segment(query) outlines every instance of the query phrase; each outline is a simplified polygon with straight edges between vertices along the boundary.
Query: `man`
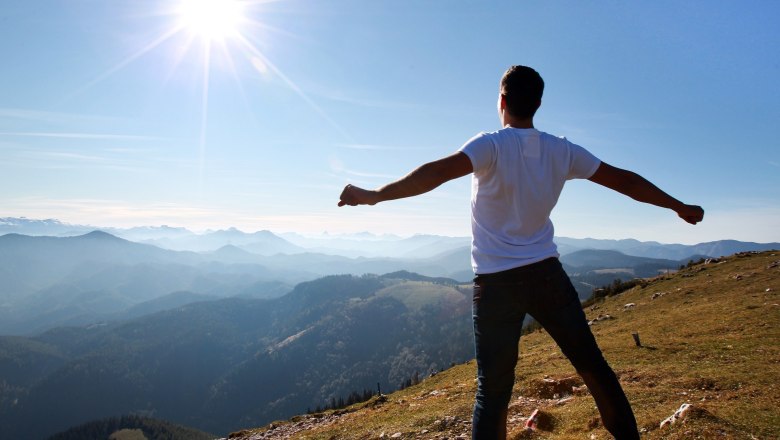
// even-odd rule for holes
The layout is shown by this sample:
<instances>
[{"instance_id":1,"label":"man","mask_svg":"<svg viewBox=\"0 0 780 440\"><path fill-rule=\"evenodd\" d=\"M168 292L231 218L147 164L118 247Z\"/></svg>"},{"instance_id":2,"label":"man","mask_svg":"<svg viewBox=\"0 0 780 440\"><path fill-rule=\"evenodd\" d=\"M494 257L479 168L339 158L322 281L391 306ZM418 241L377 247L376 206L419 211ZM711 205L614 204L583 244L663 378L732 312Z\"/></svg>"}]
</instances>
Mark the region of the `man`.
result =
<instances>
[{"instance_id":1,"label":"man","mask_svg":"<svg viewBox=\"0 0 780 440\"><path fill-rule=\"evenodd\" d=\"M472 263L474 271L473 313L478 382L473 418L473 439L505 439L507 408L511 397L521 329L526 312L536 319L553 338L581 376L595 400L605 428L619 440L639 438L636 422L629 403L614 373L603 357L590 330L576 292L560 264L549 217L566 180L577 178L587 179L640 201L673 210L686 222L694 224L702 220L704 212L701 207L680 202L637 174L608 165L577 144L534 129L533 118L541 103L544 82L535 70L524 66L513 66L502 76L498 105L499 117L504 128L496 132L480 134L471 139L453 155L422 165L401 179L375 190L368 190L347 184L337 206L373 205L379 202L414 196L430 191L445 182L472 173Z\"/></svg>"}]
</instances>

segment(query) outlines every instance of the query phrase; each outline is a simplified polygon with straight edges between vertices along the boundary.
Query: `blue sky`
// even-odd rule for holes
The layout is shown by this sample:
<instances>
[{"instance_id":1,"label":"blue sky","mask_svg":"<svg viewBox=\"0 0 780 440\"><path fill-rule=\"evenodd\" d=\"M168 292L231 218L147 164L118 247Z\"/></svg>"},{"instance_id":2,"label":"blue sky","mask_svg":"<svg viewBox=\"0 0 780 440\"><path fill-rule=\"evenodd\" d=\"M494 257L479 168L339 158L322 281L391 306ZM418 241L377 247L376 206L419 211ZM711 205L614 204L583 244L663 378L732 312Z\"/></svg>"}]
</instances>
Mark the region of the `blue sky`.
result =
<instances>
[{"instance_id":1,"label":"blue sky","mask_svg":"<svg viewBox=\"0 0 780 440\"><path fill-rule=\"evenodd\" d=\"M500 129L495 107L499 77L510 64L534 66L546 80L545 96L536 120L536 128L569 138L611 164L636 171L684 202L699 204L707 210L703 224L687 226L671 212L640 204L586 181L569 182L553 216L557 236L619 238L691 243L730 238L764 242L780 240L780 150L774 131L780 119L780 29L780 3L708 1L674 2L476 1L284 1L243 3L241 23L227 37L210 39L183 23L178 1L101 0L41 1L5 0L0 15L0 216L23 216L105 226L176 225L199 230L235 226L247 231L352 232L469 235L469 177L454 181L425 196L368 207L336 208L339 193L346 182L373 188L405 174L417 165L452 153L475 133Z\"/></svg>"}]
</instances>

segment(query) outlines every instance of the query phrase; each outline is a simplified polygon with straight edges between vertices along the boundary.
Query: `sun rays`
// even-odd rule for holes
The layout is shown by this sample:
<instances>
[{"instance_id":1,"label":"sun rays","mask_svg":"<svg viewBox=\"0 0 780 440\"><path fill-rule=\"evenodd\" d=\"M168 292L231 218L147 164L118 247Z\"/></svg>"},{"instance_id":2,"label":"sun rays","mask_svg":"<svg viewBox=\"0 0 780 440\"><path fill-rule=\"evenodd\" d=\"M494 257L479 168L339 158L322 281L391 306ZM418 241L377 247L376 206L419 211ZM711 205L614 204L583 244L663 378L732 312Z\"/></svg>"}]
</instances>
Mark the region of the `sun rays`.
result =
<instances>
[{"instance_id":1,"label":"sun rays","mask_svg":"<svg viewBox=\"0 0 780 440\"><path fill-rule=\"evenodd\" d=\"M113 76L132 64L141 62L146 55L163 50L170 62L171 73L191 64L193 57L197 57L199 90L192 90L199 97L200 113L197 135L198 179L202 187L206 163L210 84L222 71L232 77L248 104L242 77L275 77L350 143L355 143L354 139L316 103L287 75L259 49L257 41L268 42L257 35L267 38L267 31L285 33L260 21L264 5L272 2L264 0L171 0L157 11L152 11L150 15L156 18L162 18L166 24L137 49L108 69L101 73L66 97L68 101ZM160 80L168 82L164 74ZM217 60L225 61L218 65ZM238 73L251 72L243 75Z\"/></svg>"}]
</instances>

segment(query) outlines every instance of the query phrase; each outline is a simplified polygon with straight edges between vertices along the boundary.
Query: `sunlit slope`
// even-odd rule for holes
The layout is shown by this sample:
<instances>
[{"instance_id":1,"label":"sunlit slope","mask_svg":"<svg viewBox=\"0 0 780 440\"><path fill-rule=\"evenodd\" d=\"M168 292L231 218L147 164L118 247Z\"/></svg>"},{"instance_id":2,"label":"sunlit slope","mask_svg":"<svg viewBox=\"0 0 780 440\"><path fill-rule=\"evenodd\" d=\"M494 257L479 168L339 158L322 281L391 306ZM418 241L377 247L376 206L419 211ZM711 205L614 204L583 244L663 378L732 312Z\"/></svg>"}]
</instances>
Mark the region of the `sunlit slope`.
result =
<instances>
[{"instance_id":1,"label":"sunlit slope","mask_svg":"<svg viewBox=\"0 0 780 440\"><path fill-rule=\"evenodd\" d=\"M586 310L590 320L605 314L614 318L596 321L592 327L607 359L619 375L646 439L733 438L780 438L780 343L780 252L739 254L717 261L695 265L678 273L649 280L648 284L607 299ZM231 435L236 439L278 438L335 439L413 438L417 439L470 438L470 415L475 387L474 361L451 368L414 386L387 396L387 401L375 400L340 411L302 417ZM579 385L578 379L561 381L575 373L545 331L524 336L509 417L510 438L565 439L610 438L601 425L591 395L581 391L570 393L571 387ZM685 403L691 403L694 409L686 419L671 426L659 427L660 422ZM524 419L537 407L546 415L542 428L530 433L523 430ZM643 347L636 346L631 334L638 331Z\"/></svg>"}]
</instances>

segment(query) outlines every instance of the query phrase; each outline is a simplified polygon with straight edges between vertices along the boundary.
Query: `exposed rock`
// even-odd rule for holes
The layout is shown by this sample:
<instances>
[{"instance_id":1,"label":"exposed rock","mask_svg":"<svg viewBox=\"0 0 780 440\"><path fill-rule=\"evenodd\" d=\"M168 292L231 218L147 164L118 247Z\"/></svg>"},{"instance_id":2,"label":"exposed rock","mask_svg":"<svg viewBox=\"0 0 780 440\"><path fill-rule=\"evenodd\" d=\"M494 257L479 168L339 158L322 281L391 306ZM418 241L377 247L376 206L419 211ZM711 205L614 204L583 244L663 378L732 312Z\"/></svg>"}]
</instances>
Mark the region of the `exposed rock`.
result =
<instances>
[{"instance_id":1,"label":"exposed rock","mask_svg":"<svg viewBox=\"0 0 780 440\"><path fill-rule=\"evenodd\" d=\"M668 425L671 425L684 418L687 416L689 409L693 406L687 403L683 403L675 412L675 413L665 419L660 423L660 427L662 428Z\"/></svg>"},{"instance_id":2,"label":"exposed rock","mask_svg":"<svg viewBox=\"0 0 780 440\"><path fill-rule=\"evenodd\" d=\"M628 303L624 305L624 310L630 309L635 307L637 305L634 303Z\"/></svg>"},{"instance_id":3,"label":"exposed rock","mask_svg":"<svg viewBox=\"0 0 780 440\"><path fill-rule=\"evenodd\" d=\"M725 433L727 431L733 428L730 423L715 416L705 409L703 408L686 403L683 403L680 407L673 415L663 420L660 424L661 428L675 424L679 422L685 424L691 421L704 419L711 423L714 422L719 425L718 430ZM704 438L710 438L705 435Z\"/></svg>"},{"instance_id":4,"label":"exposed rock","mask_svg":"<svg viewBox=\"0 0 780 440\"><path fill-rule=\"evenodd\" d=\"M447 416L442 419L438 419L432 423L432 427L431 425L432 430L438 431L442 431L453 428L464 422L457 417L453 416Z\"/></svg>"},{"instance_id":5,"label":"exposed rock","mask_svg":"<svg viewBox=\"0 0 780 440\"><path fill-rule=\"evenodd\" d=\"M554 427L555 423L554 418L549 414L536 408L526 421L524 425L526 430L533 430L552 431Z\"/></svg>"},{"instance_id":6,"label":"exposed rock","mask_svg":"<svg viewBox=\"0 0 780 440\"><path fill-rule=\"evenodd\" d=\"M378 396L369 400L365 405L367 407L374 408L378 407L387 402L387 398L386 395L382 394Z\"/></svg>"},{"instance_id":7,"label":"exposed rock","mask_svg":"<svg viewBox=\"0 0 780 440\"><path fill-rule=\"evenodd\" d=\"M572 394L575 395L579 396L580 395L584 395L589 393L587 386L583 384L584 385L577 386L573 386L572 389Z\"/></svg>"},{"instance_id":8,"label":"exposed rock","mask_svg":"<svg viewBox=\"0 0 780 440\"><path fill-rule=\"evenodd\" d=\"M539 410L537 409L532 412L532 413L526 421L524 425L525 429L536 429L539 417Z\"/></svg>"},{"instance_id":9,"label":"exposed rock","mask_svg":"<svg viewBox=\"0 0 780 440\"><path fill-rule=\"evenodd\" d=\"M651 300L654 300L666 294L666 292L656 292L651 296Z\"/></svg>"},{"instance_id":10,"label":"exposed rock","mask_svg":"<svg viewBox=\"0 0 780 440\"><path fill-rule=\"evenodd\" d=\"M288 423L283 422L270 424L261 430L244 430L232 433L226 438L230 439L243 440L292 439L296 438L298 433L314 429L320 427L328 426L338 422L343 416L351 411L336 411L332 413L325 413L297 416Z\"/></svg>"},{"instance_id":11,"label":"exposed rock","mask_svg":"<svg viewBox=\"0 0 780 440\"><path fill-rule=\"evenodd\" d=\"M600 314L594 319L589 321L587 325L592 325L597 322L614 319L615 318L608 314Z\"/></svg>"}]
</instances>

